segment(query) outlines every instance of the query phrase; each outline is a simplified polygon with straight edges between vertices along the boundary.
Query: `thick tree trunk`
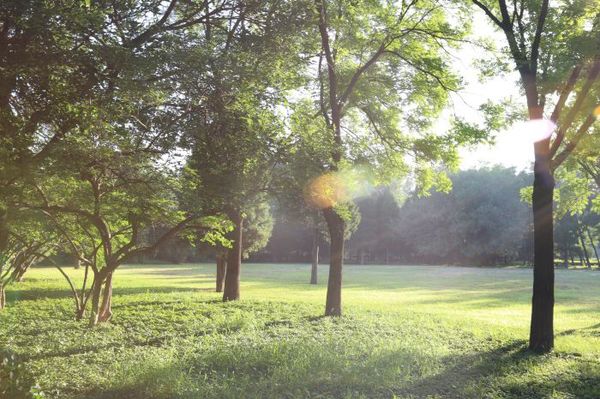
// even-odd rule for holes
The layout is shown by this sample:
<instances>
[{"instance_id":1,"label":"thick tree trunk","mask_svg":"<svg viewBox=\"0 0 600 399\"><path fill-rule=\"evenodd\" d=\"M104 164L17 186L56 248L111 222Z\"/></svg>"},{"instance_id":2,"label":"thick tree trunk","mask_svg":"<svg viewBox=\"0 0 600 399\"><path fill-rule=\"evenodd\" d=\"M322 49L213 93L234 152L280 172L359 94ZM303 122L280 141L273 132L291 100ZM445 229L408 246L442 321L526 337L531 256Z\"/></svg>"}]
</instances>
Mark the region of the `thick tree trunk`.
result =
<instances>
[{"instance_id":1,"label":"thick tree trunk","mask_svg":"<svg viewBox=\"0 0 600 399\"><path fill-rule=\"evenodd\" d=\"M0 283L0 310L4 309L6 306L6 297L4 285Z\"/></svg>"},{"instance_id":2,"label":"thick tree trunk","mask_svg":"<svg viewBox=\"0 0 600 399\"><path fill-rule=\"evenodd\" d=\"M229 234L229 238L232 242L232 247L228 252L225 280L225 285L223 293L223 301L239 300L240 296L240 277L242 250L243 218L239 211L231 211L228 215L234 224L234 230Z\"/></svg>"},{"instance_id":3,"label":"thick tree trunk","mask_svg":"<svg viewBox=\"0 0 600 399\"><path fill-rule=\"evenodd\" d=\"M536 159L534 169L534 178L532 202L534 225L534 266L532 308L529 349L538 352L549 352L553 347L554 268L553 214L553 203L554 181L547 156L548 140L536 143Z\"/></svg>"},{"instance_id":4,"label":"thick tree trunk","mask_svg":"<svg viewBox=\"0 0 600 399\"><path fill-rule=\"evenodd\" d=\"M330 263L326 304L325 315L330 316L337 316L341 315L341 299L342 275L344 248L344 240L345 222L335 211L331 206L322 210L328 227L330 238Z\"/></svg>"},{"instance_id":5,"label":"thick tree trunk","mask_svg":"<svg viewBox=\"0 0 600 399\"><path fill-rule=\"evenodd\" d=\"M98 319L98 322L105 322L109 321L112 317L112 282L113 274L114 273L110 272L107 277L104 286L102 302Z\"/></svg>"},{"instance_id":6,"label":"thick tree trunk","mask_svg":"<svg viewBox=\"0 0 600 399\"><path fill-rule=\"evenodd\" d=\"M227 263L225 254L218 254L216 257L216 292L223 292L223 289L226 272L226 267Z\"/></svg>"},{"instance_id":7,"label":"thick tree trunk","mask_svg":"<svg viewBox=\"0 0 600 399\"><path fill-rule=\"evenodd\" d=\"M92 287L91 300L92 298L89 325L91 328L97 325L99 321L100 311L100 299L102 291L103 284L103 280L100 276L96 275Z\"/></svg>"},{"instance_id":8,"label":"thick tree trunk","mask_svg":"<svg viewBox=\"0 0 600 399\"><path fill-rule=\"evenodd\" d=\"M319 252L319 229L315 227L313 235L312 254L312 260L311 271L310 284L316 285L318 282L318 274Z\"/></svg>"}]
</instances>

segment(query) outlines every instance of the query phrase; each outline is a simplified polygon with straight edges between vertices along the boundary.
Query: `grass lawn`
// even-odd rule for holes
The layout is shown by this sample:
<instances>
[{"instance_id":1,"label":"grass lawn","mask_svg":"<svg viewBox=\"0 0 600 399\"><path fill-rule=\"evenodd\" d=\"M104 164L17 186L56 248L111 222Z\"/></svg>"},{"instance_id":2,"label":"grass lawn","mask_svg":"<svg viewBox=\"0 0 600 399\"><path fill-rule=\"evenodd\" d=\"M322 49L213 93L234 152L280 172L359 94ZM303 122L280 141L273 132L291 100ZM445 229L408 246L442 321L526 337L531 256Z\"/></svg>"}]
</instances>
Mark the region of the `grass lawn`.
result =
<instances>
[{"instance_id":1,"label":"grass lawn","mask_svg":"<svg viewBox=\"0 0 600 399\"><path fill-rule=\"evenodd\" d=\"M600 398L600 272L556 270L556 352L538 357L526 351L530 306L531 270L512 268L497 269L413 266L345 266L343 299L344 316L340 318L321 318L324 308L327 267L321 267L319 286L309 286L309 265L244 264L242 275L242 301L223 304L214 289L214 265L125 266L116 273L112 323L88 331L86 323L73 321L73 305L65 282L56 269L34 268L23 283L8 288L8 306L0 315L0 352L7 358L0 376L5 390L9 372L20 387L37 384L46 398L494 398ZM69 273L80 279L83 272L69 269Z\"/></svg>"}]
</instances>

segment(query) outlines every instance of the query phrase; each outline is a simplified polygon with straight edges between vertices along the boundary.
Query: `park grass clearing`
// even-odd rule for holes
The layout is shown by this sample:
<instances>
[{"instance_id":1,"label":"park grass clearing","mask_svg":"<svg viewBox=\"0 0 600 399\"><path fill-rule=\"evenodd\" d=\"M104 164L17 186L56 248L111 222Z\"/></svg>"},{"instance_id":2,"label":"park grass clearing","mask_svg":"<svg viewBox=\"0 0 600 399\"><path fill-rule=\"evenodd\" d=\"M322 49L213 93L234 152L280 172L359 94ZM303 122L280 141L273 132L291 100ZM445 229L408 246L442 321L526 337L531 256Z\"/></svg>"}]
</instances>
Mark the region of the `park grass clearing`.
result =
<instances>
[{"instance_id":1,"label":"park grass clearing","mask_svg":"<svg viewBox=\"0 0 600 399\"><path fill-rule=\"evenodd\" d=\"M244 264L242 275L242 301L223 304L214 289L214 265L136 265L121 267L114 278L113 321L89 331L85 322L73 321L73 304L65 282L54 268L37 268L30 271L25 282L9 287L8 306L0 315L0 351L7 359L2 373L4 388L9 370L20 387L30 387L50 398L484 398L600 398L600 272L556 270L556 351L539 357L525 350L530 312L531 270L518 268L480 268L408 266L345 266L343 295L344 317L323 318L327 267L321 267L319 286L308 285L309 265ZM81 278L82 270L67 270L76 279Z\"/></svg>"}]
</instances>

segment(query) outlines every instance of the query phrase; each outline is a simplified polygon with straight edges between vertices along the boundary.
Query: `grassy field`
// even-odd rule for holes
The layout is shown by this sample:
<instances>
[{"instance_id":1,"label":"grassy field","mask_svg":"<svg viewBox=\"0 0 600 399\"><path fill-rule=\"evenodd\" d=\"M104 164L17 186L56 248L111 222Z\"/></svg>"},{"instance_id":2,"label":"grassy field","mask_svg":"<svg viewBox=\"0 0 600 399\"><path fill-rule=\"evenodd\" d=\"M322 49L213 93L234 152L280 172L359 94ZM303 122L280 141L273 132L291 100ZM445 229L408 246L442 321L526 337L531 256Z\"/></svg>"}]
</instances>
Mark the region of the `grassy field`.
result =
<instances>
[{"instance_id":1,"label":"grassy field","mask_svg":"<svg viewBox=\"0 0 600 399\"><path fill-rule=\"evenodd\" d=\"M221 304L219 294L214 293L214 265L127 266L119 270L115 278L114 317L111 323L92 330L73 320L73 306L65 283L55 269L32 269L25 282L11 287L8 293L9 306L0 316L0 350L5 358L2 384L6 387L10 371L19 386L39 385L32 390L51 398L456 398L600 398L600 271L556 271L556 352L540 357L525 351L530 309L531 270L512 268L497 269L412 266L346 266L343 297L345 316L335 319L321 317L324 306L327 267L322 267L319 286L308 285L309 269L308 265L270 265L244 264L241 302ZM78 279L81 271L69 270Z\"/></svg>"}]
</instances>

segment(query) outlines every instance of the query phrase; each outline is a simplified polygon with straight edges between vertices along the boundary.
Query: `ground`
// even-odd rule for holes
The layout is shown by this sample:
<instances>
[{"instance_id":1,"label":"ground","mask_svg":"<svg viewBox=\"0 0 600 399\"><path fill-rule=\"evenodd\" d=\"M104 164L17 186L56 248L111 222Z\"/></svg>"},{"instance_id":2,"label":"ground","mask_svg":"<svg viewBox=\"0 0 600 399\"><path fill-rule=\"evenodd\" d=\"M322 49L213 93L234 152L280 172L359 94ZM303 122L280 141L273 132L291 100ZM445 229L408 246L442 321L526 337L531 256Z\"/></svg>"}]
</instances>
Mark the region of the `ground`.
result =
<instances>
[{"instance_id":1,"label":"ground","mask_svg":"<svg viewBox=\"0 0 600 399\"><path fill-rule=\"evenodd\" d=\"M114 318L111 323L89 331L84 322L73 321L73 304L65 282L56 270L49 268L33 269L24 281L8 290L9 305L0 315L0 356L5 357L0 386L16 398L15 386L25 387L39 397L65 398L455 398L600 398L600 272L583 270L556 270L556 351L540 357L525 351L530 309L531 270L515 268L477 268L406 266L344 266L343 318L323 318L327 267L321 267L319 286L309 286L309 265L243 265L241 302L222 303L214 288L214 265L136 265L120 268L115 277ZM68 269L70 274L81 279L81 270Z\"/></svg>"}]
</instances>

